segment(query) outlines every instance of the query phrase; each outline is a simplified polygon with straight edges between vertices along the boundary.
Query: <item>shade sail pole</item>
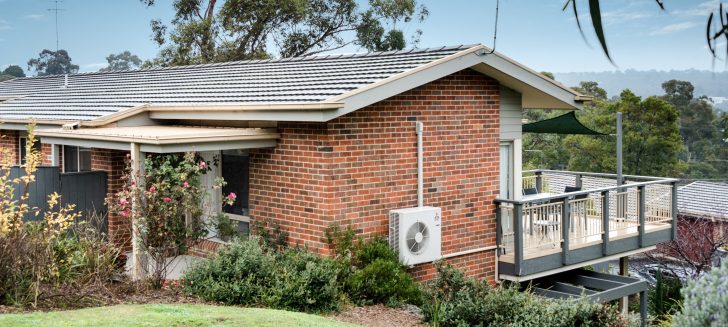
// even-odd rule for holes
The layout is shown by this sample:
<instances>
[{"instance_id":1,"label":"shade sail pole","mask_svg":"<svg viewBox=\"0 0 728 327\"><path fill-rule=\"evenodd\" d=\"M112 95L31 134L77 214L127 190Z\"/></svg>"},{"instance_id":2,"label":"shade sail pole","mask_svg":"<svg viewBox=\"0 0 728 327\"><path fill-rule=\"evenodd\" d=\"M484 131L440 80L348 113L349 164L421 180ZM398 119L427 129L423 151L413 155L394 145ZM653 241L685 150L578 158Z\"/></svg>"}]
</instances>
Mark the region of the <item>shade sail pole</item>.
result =
<instances>
[{"instance_id":1,"label":"shade sail pole","mask_svg":"<svg viewBox=\"0 0 728 327\"><path fill-rule=\"evenodd\" d=\"M617 166L617 186L623 185L623 175L622 156L623 147L622 142L623 138L622 121L622 112L616 112L616 144ZM619 261L620 275L625 276L629 276L628 267L628 257L620 257ZM626 313L628 309L628 298L626 297L620 299L620 308L623 313ZM623 210L618 204L617 210ZM617 192L622 192L621 187ZM604 232L609 233L609 230Z\"/></svg>"},{"instance_id":2,"label":"shade sail pole","mask_svg":"<svg viewBox=\"0 0 728 327\"><path fill-rule=\"evenodd\" d=\"M622 113L617 111L616 116L616 120L617 138L616 142L617 162L617 185L619 186L623 185L623 181L622 152L623 148L622 141L623 137L622 124Z\"/></svg>"}]
</instances>

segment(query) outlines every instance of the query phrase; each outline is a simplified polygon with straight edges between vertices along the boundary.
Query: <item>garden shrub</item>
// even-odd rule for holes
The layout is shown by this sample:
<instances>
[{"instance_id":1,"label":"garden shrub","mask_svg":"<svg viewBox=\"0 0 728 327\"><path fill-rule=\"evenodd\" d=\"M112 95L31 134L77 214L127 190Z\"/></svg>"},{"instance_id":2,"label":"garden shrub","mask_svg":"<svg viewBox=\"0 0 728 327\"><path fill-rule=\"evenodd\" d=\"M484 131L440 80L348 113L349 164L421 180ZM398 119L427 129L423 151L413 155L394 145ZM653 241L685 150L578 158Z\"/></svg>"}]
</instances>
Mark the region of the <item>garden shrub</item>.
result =
<instances>
[{"instance_id":1,"label":"garden shrub","mask_svg":"<svg viewBox=\"0 0 728 327\"><path fill-rule=\"evenodd\" d=\"M356 239L354 231L350 228L343 230L335 225L327 229L327 241L333 248L334 256L340 267L340 274L339 279L345 286L345 290L351 301L357 304L385 304L391 306L396 306L405 303L419 305L421 300L419 285L407 271L407 267L399 261L397 253L392 250L384 238L372 238L367 241Z\"/></svg>"},{"instance_id":2,"label":"garden shrub","mask_svg":"<svg viewBox=\"0 0 728 327\"><path fill-rule=\"evenodd\" d=\"M492 287L485 282L466 277L458 270L449 266L437 264L438 276L426 286L422 308L425 320L435 326L625 326L629 323L621 317L614 307L580 301L552 300L537 297L529 292L523 292L515 286Z\"/></svg>"},{"instance_id":3,"label":"garden shrub","mask_svg":"<svg viewBox=\"0 0 728 327\"><path fill-rule=\"evenodd\" d=\"M682 311L673 316L673 322L674 326L728 326L728 260L719 267L715 268L705 275L696 280L688 281L687 285L682 289L682 294L684 299Z\"/></svg>"},{"instance_id":4,"label":"garden shrub","mask_svg":"<svg viewBox=\"0 0 728 327\"><path fill-rule=\"evenodd\" d=\"M386 240L382 238L374 238L364 242L360 241L354 247L352 255L353 267L345 282L347 292L351 300L358 304L375 304L379 303L391 306L395 306L407 303L419 305L421 297L418 283L414 279L407 271L406 267L399 260L397 255L389 246Z\"/></svg>"},{"instance_id":5,"label":"garden shrub","mask_svg":"<svg viewBox=\"0 0 728 327\"><path fill-rule=\"evenodd\" d=\"M185 290L206 300L231 304L254 306L258 305L281 309L309 312L326 312L338 309L343 296L341 289L337 282L338 266L332 259L324 258L300 249L286 249L279 252L269 251L256 236L249 239L238 239L229 246L221 249L216 256L209 260L196 265L186 273L184 282Z\"/></svg>"},{"instance_id":6,"label":"garden shrub","mask_svg":"<svg viewBox=\"0 0 728 327\"><path fill-rule=\"evenodd\" d=\"M420 304L420 293L419 286L415 280L411 277L400 262L384 259L375 259L374 261L353 272L346 282L347 289L350 297L356 304L365 304L382 303L390 306L394 306L406 303L417 305Z\"/></svg>"},{"instance_id":7,"label":"garden shrub","mask_svg":"<svg viewBox=\"0 0 728 327\"><path fill-rule=\"evenodd\" d=\"M42 156L33 146L36 141L33 132L33 123L28 129L28 140L26 144L26 157L23 176L11 178L10 172L14 162L10 162L7 149L0 149L0 305L42 305L54 307L75 305L87 300L93 301L94 289L103 288L103 283L108 282L116 271L117 250L109 245L99 231L85 223L77 223L80 214L76 213L73 205L61 205L60 196L54 193L49 196L47 202L49 210L43 211L29 206L29 185L35 181L34 175ZM33 214L40 216L39 220L32 222L25 220L26 216ZM18 198L15 190L22 190Z\"/></svg>"},{"instance_id":8,"label":"garden shrub","mask_svg":"<svg viewBox=\"0 0 728 327\"><path fill-rule=\"evenodd\" d=\"M659 320L663 321L669 319L671 315L678 311L683 302L681 291L682 286L680 280L677 278L666 277L659 269L656 275L656 282L655 287L651 288L648 293L648 311L650 315Z\"/></svg>"}]
</instances>

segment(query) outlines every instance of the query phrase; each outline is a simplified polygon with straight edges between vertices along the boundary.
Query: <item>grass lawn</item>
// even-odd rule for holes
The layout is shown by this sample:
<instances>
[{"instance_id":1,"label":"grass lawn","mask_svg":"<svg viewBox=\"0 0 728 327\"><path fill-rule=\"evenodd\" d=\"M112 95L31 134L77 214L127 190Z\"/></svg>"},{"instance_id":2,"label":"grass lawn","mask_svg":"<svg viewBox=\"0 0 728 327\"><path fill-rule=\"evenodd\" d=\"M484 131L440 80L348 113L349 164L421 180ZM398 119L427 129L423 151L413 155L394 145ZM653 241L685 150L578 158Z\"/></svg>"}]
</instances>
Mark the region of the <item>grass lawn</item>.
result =
<instances>
[{"instance_id":1,"label":"grass lawn","mask_svg":"<svg viewBox=\"0 0 728 327\"><path fill-rule=\"evenodd\" d=\"M189 304L147 304L145 305L122 305L66 311L28 313L24 314L8 314L0 315L0 326L285 326L320 326L325 327L354 326L348 324L337 322L315 315L277 310Z\"/></svg>"}]
</instances>

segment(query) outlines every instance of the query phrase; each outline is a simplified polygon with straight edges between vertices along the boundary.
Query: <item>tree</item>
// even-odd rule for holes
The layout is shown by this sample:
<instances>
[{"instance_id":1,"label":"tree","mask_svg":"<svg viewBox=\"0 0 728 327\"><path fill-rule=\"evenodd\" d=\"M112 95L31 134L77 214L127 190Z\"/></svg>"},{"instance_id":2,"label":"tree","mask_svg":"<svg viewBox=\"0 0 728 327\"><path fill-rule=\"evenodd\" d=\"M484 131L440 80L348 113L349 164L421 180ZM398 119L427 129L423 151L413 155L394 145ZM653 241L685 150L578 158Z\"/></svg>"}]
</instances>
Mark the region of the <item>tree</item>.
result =
<instances>
[{"instance_id":1,"label":"tree","mask_svg":"<svg viewBox=\"0 0 728 327\"><path fill-rule=\"evenodd\" d=\"M128 50L118 54L111 54L105 58L109 65L106 67L99 70L101 72L115 71L122 70L128 70L138 68L142 66L142 60L137 56L133 54Z\"/></svg>"},{"instance_id":2,"label":"tree","mask_svg":"<svg viewBox=\"0 0 728 327\"><path fill-rule=\"evenodd\" d=\"M555 80L555 77L553 73L546 71L542 71L541 74L551 79L551 80Z\"/></svg>"},{"instance_id":3,"label":"tree","mask_svg":"<svg viewBox=\"0 0 728 327\"><path fill-rule=\"evenodd\" d=\"M598 100L605 101L607 100L607 92L603 88L599 87L597 82L591 81L582 81L578 87L574 87L574 90L583 94L591 96Z\"/></svg>"},{"instance_id":4,"label":"tree","mask_svg":"<svg viewBox=\"0 0 728 327\"><path fill-rule=\"evenodd\" d=\"M28 62L28 70L36 70L36 76L42 76L74 73L78 72L79 66L72 64L72 60L67 51L65 50L52 51L47 49L45 49L40 53L38 58L30 59Z\"/></svg>"},{"instance_id":5,"label":"tree","mask_svg":"<svg viewBox=\"0 0 728 327\"><path fill-rule=\"evenodd\" d=\"M269 58L276 54L281 57L288 57L314 54L340 48L350 44L355 44L373 51L403 49L406 45L405 34L399 25L416 19L422 22L428 14L426 7L417 4L417 0L370 0L368 10L361 10L355 0L302 0L298 1L278 0L175 0L173 4L176 14L169 27L157 19L151 22L153 39L161 48L158 57L146 63L145 66L168 66L238 60ZM140 0L148 6L155 5L155 0ZM420 31L413 35L412 43L416 44ZM352 33L356 36L352 40L346 37Z\"/></svg>"},{"instance_id":6,"label":"tree","mask_svg":"<svg viewBox=\"0 0 728 327\"><path fill-rule=\"evenodd\" d=\"M24 77L26 76L23 70L20 66L14 65L9 65L2 73L2 74L9 75L15 77Z\"/></svg>"},{"instance_id":7,"label":"tree","mask_svg":"<svg viewBox=\"0 0 728 327\"><path fill-rule=\"evenodd\" d=\"M623 113L623 139L624 171L627 174L661 176L678 176L686 169L685 164L678 159L678 155L683 148L678 126L679 113L674 107L665 101L656 97L650 97L643 100L626 89L620 96L619 100L611 103L598 102L593 106L587 107L579 117L585 125L613 135L616 131L615 123L617 110ZM616 168L616 159L615 155L616 143L614 137L601 137L577 135L568 135L563 142L571 157L568 165L570 170L581 171L613 172Z\"/></svg>"},{"instance_id":8,"label":"tree","mask_svg":"<svg viewBox=\"0 0 728 327\"><path fill-rule=\"evenodd\" d=\"M683 106L687 106L693 99L694 95L694 87L691 82L687 81L681 81L673 79L662 83L662 88L665 92L664 99L679 108Z\"/></svg>"}]
</instances>

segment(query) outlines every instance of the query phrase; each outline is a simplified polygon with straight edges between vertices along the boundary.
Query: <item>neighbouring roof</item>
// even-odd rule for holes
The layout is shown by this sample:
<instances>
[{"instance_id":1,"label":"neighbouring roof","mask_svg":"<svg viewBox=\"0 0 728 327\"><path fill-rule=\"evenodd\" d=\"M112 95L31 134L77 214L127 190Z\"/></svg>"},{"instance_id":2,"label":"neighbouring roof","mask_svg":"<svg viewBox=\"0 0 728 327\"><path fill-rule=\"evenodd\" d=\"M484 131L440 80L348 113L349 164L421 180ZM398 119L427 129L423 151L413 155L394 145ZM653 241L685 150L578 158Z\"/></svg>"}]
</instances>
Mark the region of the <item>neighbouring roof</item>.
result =
<instances>
[{"instance_id":1,"label":"neighbouring roof","mask_svg":"<svg viewBox=\"0 0 728 327\"><path fill-rule=\"evenodd\" d=\"M0 117L6 119L25 119L29 118L57 120L89 120L145 104L184 105L200 105L254 103L307 103L320 102L421 66L471 47L459 46L400 51L344 55L311 56L276 60L258 60L99 73L68 74L68 87L64 88L65 76L61 75L38 77L19 78L0 83L0 97L17 97L0 103Z\"/></svg>"},{"instance_id":2,"label":"neighbouring roof","mask_svg":"<svg viewBox=\"0 0 728 327\"><path fill-rule=\"evenodd\" d=\"M678 212L683 215L721 219L728 219L728 183L697 181L678 189Z\"/></svg>"}]
</instances>

